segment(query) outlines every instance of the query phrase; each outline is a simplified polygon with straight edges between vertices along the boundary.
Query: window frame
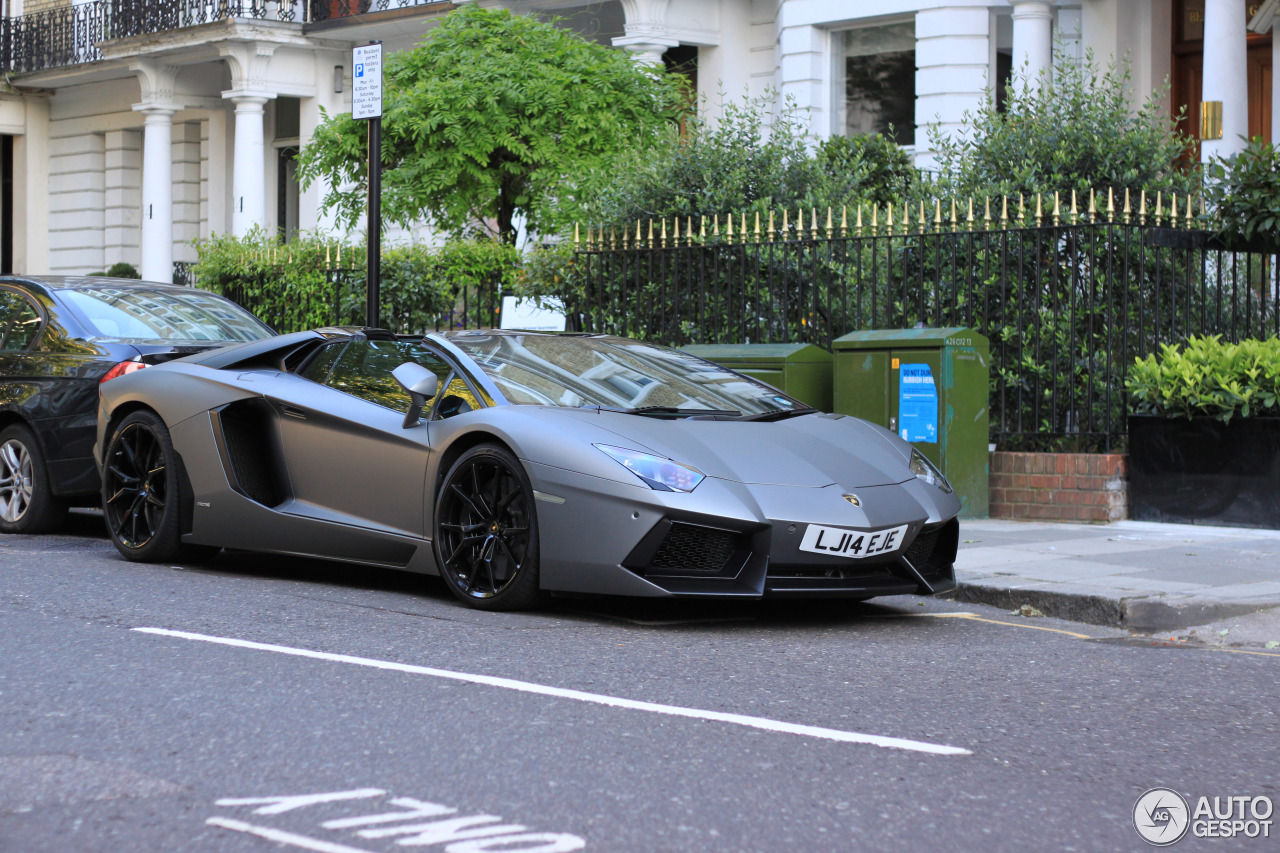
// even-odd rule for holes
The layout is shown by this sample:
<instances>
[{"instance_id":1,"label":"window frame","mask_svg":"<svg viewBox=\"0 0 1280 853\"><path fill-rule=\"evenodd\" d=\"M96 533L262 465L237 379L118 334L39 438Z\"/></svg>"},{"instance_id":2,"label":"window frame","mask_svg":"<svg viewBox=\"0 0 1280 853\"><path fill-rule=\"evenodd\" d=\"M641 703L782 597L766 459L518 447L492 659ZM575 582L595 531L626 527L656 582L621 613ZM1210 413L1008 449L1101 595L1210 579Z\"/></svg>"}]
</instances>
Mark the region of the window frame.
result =
<instances>
[{"instance_id":1,"label":"window frame","mask_svg":"<svg viewBox=\"0 0 1280 853\"><path fill-rule=\"evenodd\" d=\"M360 336L338 341L327 342L316 348L293 373L300 378L345 395L399 414L405 414L361 395L336 387L330 383L334 368L338 365L349 347L363 344L367 345L385 341ZM437 393L430 402L430 421L437 420L436 412L442 392L456 379L461 379L482 409L490 406L485 396L452 356L441 348L424 338L405 340L398 338L393 343L408 343L418 346L438 359L448 370L445 381L439 382ZM321 353L331 347L341 347L342 350L330 365L322 382L302 374Z\"/></svg>"},{"instance_id":2,"label":"window frame","mask_svg":"<svg viewBox=\"0 0 1280 853\"><path fill-rule=\"evenodd\" d=\"M849 22L829 28L827 49L830 74L827 99L830 111L829 136L847 136L847 74L844 38L847 33L906 24L911 25L915 44L912 49L914 64L918 62L917 54L919 40L916 35L916 15L912 13L905 15L893 15ZM911 129L912 143L897 143L900 148L910 156L916 151L915 139L921 125L916 114L919 96L913 77L912 97L913 104ZM914 68L918 72L919 68L917 63Z\"/></svg>"},{"instance_id":3,"label":"window frame","mask_svg":"<svg viewBox=\"0 0 1280 853\"><path fill-rule=\"evenodd\" d=\"M12 349L8 347L8 340L16 315L11 315L1 320L3 327L0 331L0 354L13 354L28 353L38 350L37 344L41 341L48 322L48 316L38 301L30 294L19 288L5 284L0 286L0 293L11 293L33 310L40 322L26 347L21 349Z\"/></svg>"}]
</instances>

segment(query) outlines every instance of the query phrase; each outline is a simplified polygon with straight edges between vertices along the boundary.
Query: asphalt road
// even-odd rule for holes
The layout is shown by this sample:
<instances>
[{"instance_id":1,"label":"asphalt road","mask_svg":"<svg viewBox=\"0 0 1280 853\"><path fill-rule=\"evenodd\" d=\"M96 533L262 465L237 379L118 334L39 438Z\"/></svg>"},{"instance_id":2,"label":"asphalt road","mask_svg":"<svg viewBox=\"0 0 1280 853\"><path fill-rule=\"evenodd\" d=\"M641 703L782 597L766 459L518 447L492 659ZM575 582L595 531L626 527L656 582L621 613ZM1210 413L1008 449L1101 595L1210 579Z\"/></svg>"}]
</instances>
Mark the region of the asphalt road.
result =
<instances>
[{"instance_id":1,"label":"asphalt road","mask_svg":"<svg viewBox=\"0 0 1280 853\"><path fill-rule=\"evenodd\" d=\"M85 514L65 536L0 538L0 851L446 851L1109 850L1148 850L1131 823L1135 800L1147 789L1166 785L1192 798L1265 795L1280 801L1280 655L1155 645L1103 629L906 596L861 605L838 602L717 607L581 600L533 614L483 614L462 608L435 579L344 565L231 553L202 568L124 563ZM1280 826L1267 841L1183 838L1175 849L1280 849Z\"/></svg>"}]
</instances>

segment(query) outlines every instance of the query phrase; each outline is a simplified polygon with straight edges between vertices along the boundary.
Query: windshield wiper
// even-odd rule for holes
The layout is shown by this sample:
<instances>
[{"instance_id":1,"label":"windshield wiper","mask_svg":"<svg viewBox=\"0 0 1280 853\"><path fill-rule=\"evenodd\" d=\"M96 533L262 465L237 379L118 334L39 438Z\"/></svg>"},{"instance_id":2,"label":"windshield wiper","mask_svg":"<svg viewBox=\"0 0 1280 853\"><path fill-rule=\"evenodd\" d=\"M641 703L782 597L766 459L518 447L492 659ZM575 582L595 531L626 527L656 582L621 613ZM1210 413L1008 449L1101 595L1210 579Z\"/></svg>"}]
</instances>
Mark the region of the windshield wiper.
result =
<instances>
[{"instance_id":1,"label":"windshield wiper","mask_svg":"<svg viewBox=\"0 0 1280 853\"><path fill-rule=\"evenodd\" d=\"M605 411L646 416L666 416L685 417L708 416L739 417L742 413L737 410L723 410L684 408L667 406L647 406L627 409L604 406L597 406L598 411Z\"/></svg>"},{"instance_id":2,"label":"windshield wiper","mask_svg":"<svg viewBox=\"0 0 1280 853\"><path fill-rule=\"evenodd\" d=\"M791 417L812 414L819 412L816 408L805 407L796 409L776 410L741 417L740 420L745 421L756 421L761 422L774 421L786 419Z\"/></svg>"}]
</instances>

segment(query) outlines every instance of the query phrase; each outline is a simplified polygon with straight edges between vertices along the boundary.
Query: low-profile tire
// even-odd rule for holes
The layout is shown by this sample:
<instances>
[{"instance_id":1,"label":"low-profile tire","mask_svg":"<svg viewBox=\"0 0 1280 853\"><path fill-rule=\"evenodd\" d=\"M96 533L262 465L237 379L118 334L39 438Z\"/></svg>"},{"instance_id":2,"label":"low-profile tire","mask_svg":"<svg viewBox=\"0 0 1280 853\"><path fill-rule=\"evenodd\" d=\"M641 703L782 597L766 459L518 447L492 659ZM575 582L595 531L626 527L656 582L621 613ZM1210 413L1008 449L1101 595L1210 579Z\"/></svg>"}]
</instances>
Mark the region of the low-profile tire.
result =
<instances>
[{"instance_id":1,"label":"low-profile tire","mask_svg":"<svg viewBox=\"0 0 1280 853\"><path fill-rule=\"evenodd\" d=\"M59 528L65 520L68 506L65 501L54 495L42 451L33 433L24 425L14 424L0 431L0 532L10 534L35 534L51 532Z\"/></svg>"},{"instance_id":2,"label":"low-profile tire","mask_svg":"<svg viewBox=\"0 0 1280 853\"><path fill-rule=\"evenodd\" d=\"M465 452L450 468L435 499L434 546L440 573L450 591L468 606L486 610L514 610L531 608L543 599L539 586L539 540L532 485L520 462L507 449L495 444L481 444Z\"/></svg>"},{"instance_id":3,"label":"low-profile tire","mask_svg":"<svg viewBox=\"0 0 1280 853\"><path fill-rule=\"evenodd\" d=\"M170 561L195 562L214 557L220 549L212 546L185 545L181 540L181 521L184 511L181 484L181 461L174 449L168 430L162 420L151 411L137 411L125 417L110 437L103 457L102 484L102 505L109 535L121 554L129 560L151 562Z\"/></svg>"}]
</instances>

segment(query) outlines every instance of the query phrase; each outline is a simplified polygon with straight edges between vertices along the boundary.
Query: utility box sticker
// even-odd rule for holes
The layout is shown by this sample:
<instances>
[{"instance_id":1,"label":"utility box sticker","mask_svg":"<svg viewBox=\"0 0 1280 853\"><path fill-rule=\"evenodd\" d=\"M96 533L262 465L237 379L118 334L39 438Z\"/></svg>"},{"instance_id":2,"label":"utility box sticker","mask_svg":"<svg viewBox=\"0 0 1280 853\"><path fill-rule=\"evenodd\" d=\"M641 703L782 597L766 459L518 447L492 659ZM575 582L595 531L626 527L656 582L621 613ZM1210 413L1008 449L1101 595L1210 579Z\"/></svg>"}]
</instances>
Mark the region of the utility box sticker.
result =
<instances>
[{"instance_id":1,"label":"utility box sticker","mask_svg":"<svg viewBox=\"0 0 1280 853\"><path fill-rule=\"evenodd\" d=\"M899 374L899 434L907 442L938 443L938 396L934 377L928 364L917 363L913 364L901 364Z\"/></svg>"}]
</instances>

